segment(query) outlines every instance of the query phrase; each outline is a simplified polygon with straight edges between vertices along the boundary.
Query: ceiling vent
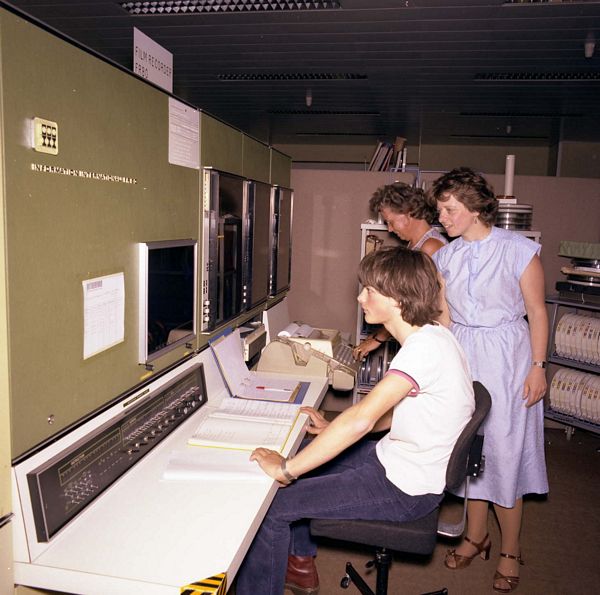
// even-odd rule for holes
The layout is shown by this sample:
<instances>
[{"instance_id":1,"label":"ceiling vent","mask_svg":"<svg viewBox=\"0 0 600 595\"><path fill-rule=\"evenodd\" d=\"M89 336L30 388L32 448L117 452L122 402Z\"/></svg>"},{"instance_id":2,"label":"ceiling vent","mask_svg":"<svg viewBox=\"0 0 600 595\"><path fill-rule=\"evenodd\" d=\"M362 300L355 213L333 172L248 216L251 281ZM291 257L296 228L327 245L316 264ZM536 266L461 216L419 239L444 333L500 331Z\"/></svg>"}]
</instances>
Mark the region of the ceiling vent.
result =
<instances>
[{"instance_id":1,"label":"ceiling vent","mask_svg":"<svg viewBox=\"0 0 600 595\"><path fill-rule=\"evenodd\" d=\"M582 117L583 114L579 113L540 112L514 112L460 112L459 115L469 117L484 117L503 118L507 117L512 118L546 118L567 117L571 118L578 117Z\"/></svg>"},{"instance_id":2,"label":"ceiling vent","mask_svg":"<svg viewBox=\"0 0 600 595\"><path fill-rule=\"evenodd\" d=\"M239 82L254 81L294 81L317 80L362 80L368 78L366 74L348 73L251 73L237 73L235 74L218 74L217 79L221 81Z\"/></svg>"},{"instance_id":3,"label":"ceiling vent","mask_svg":"<svg viewBox=\"0 0 600 595\"><path fill-rule=\"evenodd\" d=\"M336 9L341 8L340 3L336 1L320 0L303 1L299 0L150 0L145 1L119 2L120 6L132 15L137 16L160 15L168 14L177 15L208 13L249 12L280 11L309 10Z\"/></svg>"},{"instance_id":4,"label":"ceiling vent","mask_svg":"<svg viewBox=\"0 0 600 595\"><path fill-rule=\"evenodd\" d=\"M478 73L474 76L474 80L491 82L498 81L544 82L553 81L593 81L600 80L600 72L588 71L590 72L530 72L496 73Z\"/></svg>"}]
</instances>

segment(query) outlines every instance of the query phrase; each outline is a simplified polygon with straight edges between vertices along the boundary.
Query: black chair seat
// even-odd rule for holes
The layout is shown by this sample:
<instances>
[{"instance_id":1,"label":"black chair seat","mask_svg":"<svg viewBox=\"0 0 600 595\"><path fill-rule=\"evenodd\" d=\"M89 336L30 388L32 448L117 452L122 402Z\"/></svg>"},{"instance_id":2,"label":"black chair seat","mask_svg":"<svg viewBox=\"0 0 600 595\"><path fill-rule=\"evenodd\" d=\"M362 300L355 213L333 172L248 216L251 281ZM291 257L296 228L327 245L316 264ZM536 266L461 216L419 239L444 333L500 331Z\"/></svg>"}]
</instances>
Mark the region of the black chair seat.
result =
<instances>
[{"instance_id":1,"label":"black chair seat","mask_svg":"<svg viewBox=\"0 0 600 595\"><path fill-rule=\"evenodd\" d=\"M409 551L416 554L429 555L433 552L436 544L436 537L439 509L436 509L421 519L404 522L350 520L312 519L311 524L311 533L314 535L398 551Z\"/></svg>"}]
</instances>

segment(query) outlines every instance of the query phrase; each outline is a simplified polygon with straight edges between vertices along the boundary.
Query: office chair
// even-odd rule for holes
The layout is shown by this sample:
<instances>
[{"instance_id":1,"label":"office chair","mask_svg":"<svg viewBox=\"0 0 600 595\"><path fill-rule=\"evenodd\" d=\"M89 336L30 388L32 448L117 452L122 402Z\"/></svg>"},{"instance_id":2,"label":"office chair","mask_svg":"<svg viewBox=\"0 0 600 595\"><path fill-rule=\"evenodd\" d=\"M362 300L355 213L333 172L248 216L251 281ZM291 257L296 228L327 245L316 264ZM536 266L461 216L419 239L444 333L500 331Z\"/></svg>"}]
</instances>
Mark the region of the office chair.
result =
<instances>
[{"instance_id":1,"label":"office chair","mask_svg":"<svg viewBox=\"0 0 600 595\"><path fill-rule=\"evenodd\" d=\"M474 382L475 410L473 416L461 433L452 451L446 473L446 489L455 490L465 483L465 493L462 517L457 524L438 522L439 507L423 518L407 522L313 519L310 524L311 533L316 536L369 545L376 548L375 559L367 564L367 568L376 567L376 590L374 593L349 561L346 565L346 573L340 584L346 589L352 582L363 595L387 595L389 569L392 559L391 550L414 554L431 555L435 547L437 534L449 537L459 537L464 531L467 507L469 479L478 476L482 469L482 456L483 436L477 432L491 408L491 398L486 388L480 382ZM442 595L448 592L445 589L424 595Z\"/></svg>"}]
</instances>

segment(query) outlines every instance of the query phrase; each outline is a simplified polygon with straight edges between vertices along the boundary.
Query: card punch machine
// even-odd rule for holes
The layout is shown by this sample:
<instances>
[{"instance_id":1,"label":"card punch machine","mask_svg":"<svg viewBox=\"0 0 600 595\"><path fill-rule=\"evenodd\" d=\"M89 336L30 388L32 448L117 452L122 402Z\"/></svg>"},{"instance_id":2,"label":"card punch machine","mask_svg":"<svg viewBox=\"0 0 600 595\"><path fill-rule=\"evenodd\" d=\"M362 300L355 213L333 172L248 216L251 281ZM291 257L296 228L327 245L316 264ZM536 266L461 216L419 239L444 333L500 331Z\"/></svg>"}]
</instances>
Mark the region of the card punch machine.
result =
<instances>
[{"instance_id":1,"label":"card punch machine","mask_svg":"<svg viewBox=\"0 0 600 595\"><path fill-rule=\"evenodd\" d=\"M288 374L296 373L309 376L328 377L329 383L335 390L352 390L355 385L357 376L361 363L354 360L352 353L352 347L343 340L339 331L334 329L313 328L303 324L291 323L263 349L257 367L257 371L270 372L280 372Z\"/></svg>"}]
</instances>

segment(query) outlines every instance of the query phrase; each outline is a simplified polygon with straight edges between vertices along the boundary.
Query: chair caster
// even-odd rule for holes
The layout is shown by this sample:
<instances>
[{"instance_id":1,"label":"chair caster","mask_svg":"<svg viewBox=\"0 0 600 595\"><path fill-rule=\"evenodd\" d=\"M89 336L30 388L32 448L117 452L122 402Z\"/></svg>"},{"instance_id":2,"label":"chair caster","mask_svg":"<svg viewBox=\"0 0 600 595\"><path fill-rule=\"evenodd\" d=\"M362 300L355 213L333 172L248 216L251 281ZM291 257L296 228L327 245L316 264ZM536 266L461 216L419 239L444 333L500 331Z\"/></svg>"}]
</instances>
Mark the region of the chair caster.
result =
<instances>
[{"instance_id":1,"label":"chair caster","mask_svg":"<svg viewBox=\"0 0 600 595\"><path fill-rule=\"evenodd\" d=\"M343 577L340 582L340 587L344 589L347 589L351 583L351 578L347 575Z\"/></svg>"}]
</instances>

